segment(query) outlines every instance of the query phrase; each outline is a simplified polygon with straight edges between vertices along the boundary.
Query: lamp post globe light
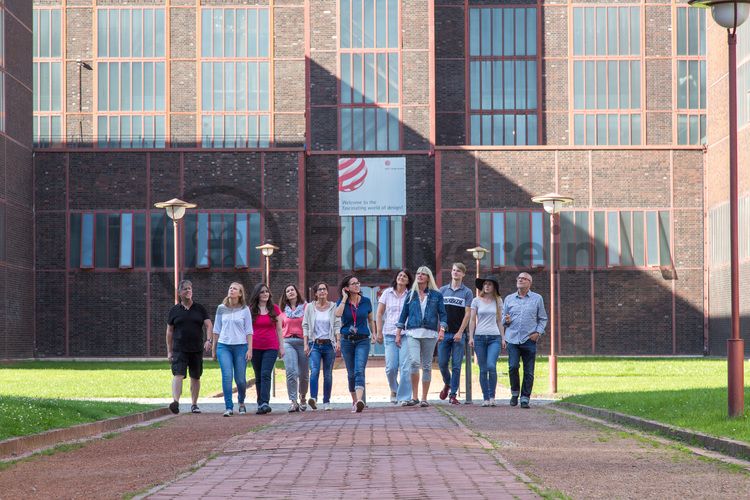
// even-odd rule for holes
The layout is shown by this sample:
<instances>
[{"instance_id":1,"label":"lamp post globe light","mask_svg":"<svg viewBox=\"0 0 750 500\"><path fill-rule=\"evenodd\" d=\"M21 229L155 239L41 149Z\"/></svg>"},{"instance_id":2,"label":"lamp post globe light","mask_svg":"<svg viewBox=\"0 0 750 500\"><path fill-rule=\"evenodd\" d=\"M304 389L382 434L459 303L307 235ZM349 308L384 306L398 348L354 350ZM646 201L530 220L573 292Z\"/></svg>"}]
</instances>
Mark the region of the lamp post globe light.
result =
<instances>
[{"instance_id":1,"label":"lamp post globe light","mask_svg":"<svg viewBox=\"0 0 750 500\"><path fill-rule=\"evenodd\" d=\"M557 393L557 370L556 347L556 286L555 282L556 272L556 245L558 244L557 231L558 214L563 206L573 202L573 198L561 195L555 192L531 198L533 202L542 204L546 212L550 214L550 230L551 234L550 243L550 329L549 379L549 384L550 392L554 394Z\"/></svg>"},{"instance_id":2,"label":"lamp post globe light","mask_svg":"<svg viewBox=\"0 0 750 500\"><path fill-rule=\"evenodd\" d=\"M279 250L279 247L269 243L264 244L256 247L256 249L260 250L262 254L265 258L265 282L266 286L270 288L270 256L277 250Z\"/></svg>"},{"instance_id":3,"label":"lamp post globe light","mask_svg":"<svg viewBox=\"0 0 750 500\"><path fill-rule=\"evenodd\" d=\"M473 351L467 341L466 345L465 364L466 379L465 383L466 389L466 394L465 398L466 404L472 404L472 369ZM476 264L476 278L480 278L480 262L484 257L488 250L479 245L478 246L465 250L470 253L474 259ZM479 289L475 290L475 295L478 295Z\"/></svg>"},{"instance_id":4,"label":"lamp post globe light","mask_svg":"<svg viewBox=\"0 0 750 500\"><path fill-rule=\"evenodd\" d=\"M739 266L738 201L738 168L737 97L737 67L736 48L737 42L736 29L747 20L750 13L750 0L691 0L687 2L692 6L703 8L711 8L712 17L717 24L727 29L728 39L729 121L730 229L731 262L730 266L731 282L731 335L727 342L728 380L728 417L738 417L744 415L744 342L740 336Z\"/></svg>"},{"instance_id":5,"label":"lamp post globe light","mask_svg":"<svg viewBox=\"0 0 750 500\"><path fill-rule=\"evenodd\" d=\"M178 229L178 221L183 218L187 209L196 207L196 204L186 202L176 198L167 201L153 204L157 208L164 208L168 217L173 220L173 227L174 235L173 239L174 255L174 279L175 303L179 302L178 288L179 280L179 262L178 258L179 252Z\"/></svg>"}]
</instances>

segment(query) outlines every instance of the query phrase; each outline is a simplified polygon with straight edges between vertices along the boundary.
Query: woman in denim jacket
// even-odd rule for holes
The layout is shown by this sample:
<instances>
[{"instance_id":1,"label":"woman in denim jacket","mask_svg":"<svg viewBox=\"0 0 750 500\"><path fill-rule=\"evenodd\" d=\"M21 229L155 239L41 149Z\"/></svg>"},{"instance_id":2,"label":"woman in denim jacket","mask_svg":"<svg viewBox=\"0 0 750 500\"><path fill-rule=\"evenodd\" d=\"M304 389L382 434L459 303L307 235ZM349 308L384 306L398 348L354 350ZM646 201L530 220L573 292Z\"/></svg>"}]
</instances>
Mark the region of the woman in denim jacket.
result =
<instances>
[{"instance_id":1,"label":"woman in denim jacket","mask_svg":"<svg viewBox=\"0 0 750 500\"><path fill-rule=\"evenodd\" d=\"M442 340L447 326L447 316L442 295L439 291L431 271L427 266L421 266L416 273L416 278L411 291L407 297L398 322L396 324L396 344L400 347L402 334L402 330L406 330L409 353L411 364L412 399L401 406L414 406L418 404L422 407L428 407L427 396L431 379L432 362L435 346L439 340ZM419 370L420 365L422 369L422 399L421 404L418 398Z\"/></svg>"}]
</instances>

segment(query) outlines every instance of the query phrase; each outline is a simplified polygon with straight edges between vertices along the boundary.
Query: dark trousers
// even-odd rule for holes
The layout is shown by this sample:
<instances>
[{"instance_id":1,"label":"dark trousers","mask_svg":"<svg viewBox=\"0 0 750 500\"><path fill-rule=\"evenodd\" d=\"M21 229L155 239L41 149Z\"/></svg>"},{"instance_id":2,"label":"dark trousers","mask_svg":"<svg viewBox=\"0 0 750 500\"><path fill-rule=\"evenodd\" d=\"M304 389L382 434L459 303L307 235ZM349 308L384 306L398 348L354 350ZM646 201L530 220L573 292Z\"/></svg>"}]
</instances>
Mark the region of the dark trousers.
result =
<instances>
[{"instance_id":1,"label":"dark trousers","mask_svg":"<svg viewBox=\"0 0 750 500\"><path fill-rule=\"evenodd\" d=\"M278 350L274 349L265 350L253 349L251 361L256 379L257 402L258 406L269 404L270 399L271 379L275 362L278 356Z\"/></svg>"},{"instance_id":2,"label":"dark trousers","mask_svg":"<svg viewBox=\"0 0 750 500\"><path fill-rule=\"evenodd\" d=\"M532 391L534 379L534 369L537 344L531 340L528 340L522 344L517 344L507 343L509 370L509 374L511 390L511 394L515 396L519 396L519 385L521 399L528 401ZM519 373L519 369L521 361L523 362L523 385L520 384Z\"/></svg>"}]
</instances>

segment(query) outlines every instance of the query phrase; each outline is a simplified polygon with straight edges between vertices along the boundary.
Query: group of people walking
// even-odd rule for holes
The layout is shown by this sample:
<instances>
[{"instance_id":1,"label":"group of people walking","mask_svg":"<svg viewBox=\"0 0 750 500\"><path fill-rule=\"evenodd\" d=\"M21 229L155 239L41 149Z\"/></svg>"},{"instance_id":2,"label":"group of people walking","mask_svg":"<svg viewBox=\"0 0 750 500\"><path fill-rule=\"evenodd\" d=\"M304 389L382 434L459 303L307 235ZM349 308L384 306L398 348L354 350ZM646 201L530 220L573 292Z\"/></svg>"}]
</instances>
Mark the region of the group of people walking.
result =
<instances>
[{"instance_id":1,"label":"group of people walking","mask_svg":"<svg viewBox=\"0 0 750 500\"><path fill-rule=\"evenodd\" d=\"M210 352L220 365L226 417L234 415L232 381L237 387L238 414L246 414L246 369L248 361L253 365L257 395L257 414L271 413L270 398L273 369L278 358L284 359L290 412L319 409L319 373L323 372L322 409L330 411L334 360L339 353L344 360L353 412L362 412L365 407L365 371L372 342L383 343L385 348L385 369L392 403L407 406L429 407L428 396L432 375L432 362L436 347L443 384L439 397L456 405L462 363L467 347L476 351L484 406L496 406L497 361L502 349L507 349L511 392L510 405L528 408L533 385L536 344L546 328L547 318L541 296L531 291L532 277L526 272L517 276L517 291L501 299L499 281L492 277L476 279L477 297L462 283L467 269L461 262L452 265L450 283L438 289L431 269L423 265L413 274L407 269L399 270L391 284L380 296L375 310L370 299L361 294L361 284L356 275L347 275L338 286L338 302L329 301L329 286L321 280L312 287L314 300L308 303L295 284L286 285L278 306L274 302L270 289L263 283L256 285L247 298L243 284L232 282L212 322L205 307L192 300L192 283L185 279L178 284L179 302L169 311L166 340L173 375L171 412L178 413L183 380L189 373L193 413L201 413L197 401L202 370L202 351ZM521 361L524 366L523 384L519 375Z\"/></svg>"}]
</instances>

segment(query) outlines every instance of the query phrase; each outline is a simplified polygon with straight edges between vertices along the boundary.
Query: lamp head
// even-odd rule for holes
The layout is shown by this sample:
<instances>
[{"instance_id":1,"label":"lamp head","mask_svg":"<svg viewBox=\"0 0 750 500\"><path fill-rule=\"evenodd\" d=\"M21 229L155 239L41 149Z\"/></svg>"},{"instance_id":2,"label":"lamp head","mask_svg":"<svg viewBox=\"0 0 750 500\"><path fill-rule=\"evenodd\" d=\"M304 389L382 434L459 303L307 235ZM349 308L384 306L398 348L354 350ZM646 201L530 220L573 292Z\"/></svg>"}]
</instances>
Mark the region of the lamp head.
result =
<instances>
[{"instance_id":1,"label":"lamp head","mask_svg":"<svg viewBox=\"0 0 750 500\"><path fill-rule=\"evenodd\" d=\"M269 243L265 243L265 244L258 246L256 246L256 249L260 250L263 256L268 257L270 257L274 252L274 251L279 249L279 247Z\"/></svg>"},{"instance_id":2,"label":"lamp head","mask_svg":"<svg viewBox=\"0 0 750 500\"><path fill-rule=\"evenodd\" d=\"M559 212L563 206L573 202L573 198L561 195L555 192L554 192L532 198L533 202L542 204L546 212L551 214L555 214Z\"/></svg>"},{"instance_id":3,"label":"lamp head","mask_svg":"<svg viewBox=\"0 0 750 500\"><path fill-rule=\"evenodd\" d=\"M482 260L488 251L487 249L480 246L478 246L473 248L467 249L467 252L470 252L475 260Z\"/></svg>"},{"instance_id":4,"label":"lamp head","mask_svg":"<svg viewBox=\"0 0 750 500\"><path fill-rule=\"evenodd\" d=\"M689 5L701 8L711 8L712 17L717 24L727 29L735 29L744 23L750 15L750 0L688 0Z\"/></svg>"},{"instance_id":5,"label":"lamp head","mask_svg":"<svg viewBox=\"0 0 750 500\"><path fill-rule=\"evenodd\" d=\"M164 208L169 218L175 220L179 220L184 216L186 209L190 208L194 208L198 205L192 203L188 203L176 198L175 198L165 202L154 203L155 208Z\"/></svg>"}]
</instances>

